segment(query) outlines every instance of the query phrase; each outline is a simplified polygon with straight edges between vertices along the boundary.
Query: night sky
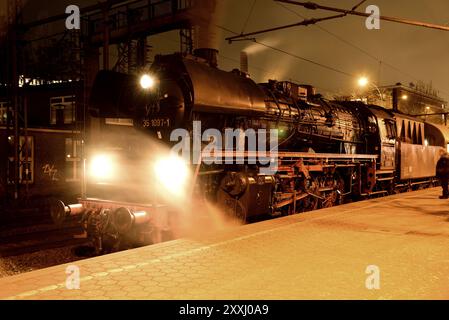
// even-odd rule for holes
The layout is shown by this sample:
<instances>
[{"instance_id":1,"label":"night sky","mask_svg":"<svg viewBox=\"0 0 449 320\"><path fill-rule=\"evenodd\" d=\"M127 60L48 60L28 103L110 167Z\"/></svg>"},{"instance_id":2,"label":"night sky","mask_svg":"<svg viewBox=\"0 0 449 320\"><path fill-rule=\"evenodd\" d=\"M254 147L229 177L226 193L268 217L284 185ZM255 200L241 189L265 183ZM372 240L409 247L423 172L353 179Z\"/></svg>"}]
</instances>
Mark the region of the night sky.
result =
<instances>
[{"instance_id":1,"label":"night sky","mask_svg":"<svg viewBox=\"0 0 449 320\"><path fill-rule=\"evenodd\" d=\"M354 75L364 74L374 81L378 82L380 62L374 59L328 33L332 33L369 53L373 56L398 68L402 73L386 66L381 67L380 85L392 84L399 82L406 84L420 80L428 82L432 81L435 86L445 98L449 98L449 32L426 29L382 21L381 30L366 30L364 17L347 17L342 19L324 22L316 26L300 27L259 36L257 39L301 56L325 64ZM330 71L271 50L256 46L250 58L250 65L267 69L268 72L252 69L253 76L266 77L273 73L279 78L291 78L316 85L321 90L345 93L355 90L356 82L353 78ZM445 0L394 0L375 0L367 3L379 5L382 15L400 17L449 25L449 1ZM253 14L248 24L247 31L297 22L300 18L275 2L268 0L258 0ZM228 7L227 15L223 22L231 29L241 32L253 1L226 0ZM236 52L246 47L244 43L229 44L222 42L221 53L229 57L236 56ZM335 0L333 1L317 1L318 3L343 8L352 8L359 0ZM318 17L333 14L310 11L300 7L281 4L303 16ZM224 62L223 66L228 66L230 62ZM361 7L364 11L367 4Z\"/></svg>"},{"instance_id":2,"label":"night sky","mask_svg":"<svg viewBox=\"0 0 449 320\"><path fill-rule=\"evenodd\" d=\"M350 16L340 19L321 23L315 26L299 27L258 36L257 40L297 55L332 67L356 76L365 75L380 86L400 82L407 84L421 80L428 83L432 81L434 86L444 98L449 99L449 32L420 28L383 21L380 30L366 30L364 18ZM322 92L348 94L356 91L356 78L341 74L266 48L246 42L229 43L223 39L232 34L219 30L220 67L227 70L238 67L239 52L244 49L249 52L251 76L257 81L264 81L268 78L287 79L313 84ZM249 18L245 32L297 22L302 19L297 15L309 17L320 17L333 14L327 12L311 11L293 5L279 4L271 0L258 0L250 17L249 13L254 0L220 0L226 8L217 24L239 33L243 31L245 21ZM395 0L374 0L361 6L360 11L365 11L367 4L374 4L380 7L382 15L400 17L445 25L449 25L449 0ZM64 8L69 4L77 4L81 6L98 2L87 0L27 0L28 19L64 12ZM164 53L179 51L176 32L152 38L155 53ZM319 4L349 9L360 0L317 0ZM384 61L400 70L396 70L384 64L380 67L380 61ZM368 51L372 57L361 51Z\"/></svg>"}]
</instances>

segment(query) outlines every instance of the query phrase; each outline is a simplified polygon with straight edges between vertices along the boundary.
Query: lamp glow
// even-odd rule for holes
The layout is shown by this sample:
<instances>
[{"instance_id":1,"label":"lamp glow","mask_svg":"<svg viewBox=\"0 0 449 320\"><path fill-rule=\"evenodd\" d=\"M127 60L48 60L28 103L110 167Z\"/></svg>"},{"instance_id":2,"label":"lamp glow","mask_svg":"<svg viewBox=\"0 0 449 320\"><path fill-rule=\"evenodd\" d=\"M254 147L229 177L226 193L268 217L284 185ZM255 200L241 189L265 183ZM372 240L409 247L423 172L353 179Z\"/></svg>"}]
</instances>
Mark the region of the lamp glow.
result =
<instances>
[{"instance_id":1,"label":"lamp glow","mask_svg":"<svg viewBox=\"0 0 449 320\"><path fill-rule=\"evenodd\" d=\"M104 180L107 180L112 178L114 173L114 162L112 158L112 157L105 155L101 155L94 157L91 162L90 169L90 173L91 177L102 182L104 182Z\"/></svg>"},{"instance_id":2,"label":"lamp glow","mask_svg":"<svg viewBox=\"0 0 449 320\"><path fill-rule=\"evenodd\" d=\"M169 157L161 159L156 162L154 169L156 177L159 183L170 193L177 196L181 196L185 193L189 176L189 169L186 163L178 156L173 155Z\"/></svg>"},{"instance_id":3,"label":"lamp glow","mask_svg":"<svg viewBox=\"0 0 449 320\"><path fill-rule=\"evenodd\" d=\"M146 90L153 88L155 85L155 79L149 75L147 74L146 74L141 77L140 82L141 87Z\"/></svg>"},{"instance_id":4,"label":"lamp glow","mask_svg":"<svg viewBox=\"0 0 449 320\"><path fill-rule=\"evenodd\" d=\"M362 78L359 78L358 83L360 87L366 87L369 83L369 82L368 78L364 77L360 77Z\"/></svg>"}]
</instances>

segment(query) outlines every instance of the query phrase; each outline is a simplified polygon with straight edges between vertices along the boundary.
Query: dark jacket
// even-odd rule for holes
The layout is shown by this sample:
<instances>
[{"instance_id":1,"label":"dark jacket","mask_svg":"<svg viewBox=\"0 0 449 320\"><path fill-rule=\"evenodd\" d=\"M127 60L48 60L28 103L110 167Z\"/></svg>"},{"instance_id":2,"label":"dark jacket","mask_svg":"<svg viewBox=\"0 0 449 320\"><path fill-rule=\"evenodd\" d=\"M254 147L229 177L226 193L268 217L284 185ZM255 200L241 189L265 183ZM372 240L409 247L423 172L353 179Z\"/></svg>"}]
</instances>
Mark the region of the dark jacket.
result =
<instances>
[{"instance_id":1,"label":"dark jacket","mask_svg":"<svg viewBox=\"0 0 449 320\"><path fill-rule=\"evenodd\" d=\"M449 177L449 155L443 155L439 160L437 163L436 170L436 174L438 178L442 179L446 178L447 180Z\"/></svg>"}]
</instances>

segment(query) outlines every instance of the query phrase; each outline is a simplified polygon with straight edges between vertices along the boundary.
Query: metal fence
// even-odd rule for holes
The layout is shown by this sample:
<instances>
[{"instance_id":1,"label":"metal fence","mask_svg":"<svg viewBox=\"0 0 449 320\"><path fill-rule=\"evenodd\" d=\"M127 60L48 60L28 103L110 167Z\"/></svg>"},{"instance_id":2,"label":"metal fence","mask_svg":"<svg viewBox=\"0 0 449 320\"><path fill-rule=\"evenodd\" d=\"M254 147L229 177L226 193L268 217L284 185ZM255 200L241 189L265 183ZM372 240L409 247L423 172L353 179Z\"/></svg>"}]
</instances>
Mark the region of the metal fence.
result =
<instances>
[{"instance_id":1,"label":"metal fence","mask_svg":"<svg viewBox=\"0 0 449 320\"><path fill-rule=\"evenodd\" d=\"M108 12L107 21L108 19L108 27L110 31L122 29L140 23L167 16L173 15L179 12L192 8L194 4L194 0L140 0L111 8ZM104 13L96 13L96 14L89 16L87 21L90 35L94 35L104 32L105 25L104 22Z\"/></svg>"}]
</instances>

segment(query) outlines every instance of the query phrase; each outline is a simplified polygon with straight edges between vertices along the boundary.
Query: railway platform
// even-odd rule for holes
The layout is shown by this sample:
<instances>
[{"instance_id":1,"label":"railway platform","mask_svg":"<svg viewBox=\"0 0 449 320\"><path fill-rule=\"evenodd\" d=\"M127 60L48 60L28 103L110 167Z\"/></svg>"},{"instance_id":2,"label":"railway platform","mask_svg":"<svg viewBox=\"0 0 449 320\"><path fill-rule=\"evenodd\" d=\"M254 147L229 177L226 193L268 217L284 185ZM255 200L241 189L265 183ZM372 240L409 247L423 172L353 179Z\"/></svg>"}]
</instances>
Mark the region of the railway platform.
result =
<instances>
[{"instance_id":1,"label":"railway platform","mask_svg":"<svg viewBox=\"0 0 449 320\"><path fill-rule=\"evenodd\" d=\"M66 285L68 264L11 277L0 280L0 299L15 300L94 300L111 299L192 300L286 300L309 299L449 299L449 200L439 200L440 189L430 189L422 191L375 199L249 225L231 228L209 234L80 261L74 264L80 273L80 288L69 290Z\"/></svg>"}]
</instances>

